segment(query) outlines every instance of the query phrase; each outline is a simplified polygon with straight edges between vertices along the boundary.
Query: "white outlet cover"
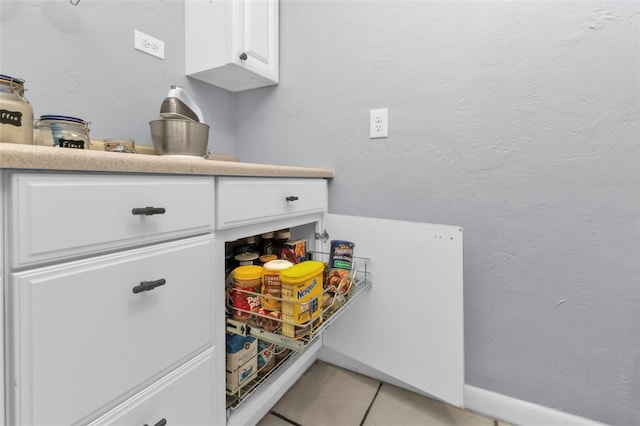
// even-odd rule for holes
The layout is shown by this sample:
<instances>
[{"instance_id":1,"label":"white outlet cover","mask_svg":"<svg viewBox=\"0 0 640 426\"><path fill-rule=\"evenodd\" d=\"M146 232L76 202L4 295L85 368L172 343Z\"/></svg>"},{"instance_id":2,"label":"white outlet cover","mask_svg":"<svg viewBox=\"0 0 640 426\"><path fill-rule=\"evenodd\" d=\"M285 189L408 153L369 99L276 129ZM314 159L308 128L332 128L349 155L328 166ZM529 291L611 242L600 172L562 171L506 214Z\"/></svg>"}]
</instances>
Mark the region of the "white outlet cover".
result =
<instances>
[{"instance_id":1,"label":"white outlet cover","mask_svg":"<svg viewBox=\"0 0 640 426\"><path fill-rule=\"evenodd\" d=\"M374 109L370 110L370 139L379 138L388 138L388 108L382 108L380 109Z\"/></svg>"},{"instance_id":2,"label":"white outlet cover","mask_svg":"<svg viewBox=\"0 0 640 426\"><path fill-rule=\"evenodd\" d=\"M161 40L155 38L138 30L134 30L134 45L135 49L161 59L165 59L165 43Z\"/></svg>"}]
</instances>

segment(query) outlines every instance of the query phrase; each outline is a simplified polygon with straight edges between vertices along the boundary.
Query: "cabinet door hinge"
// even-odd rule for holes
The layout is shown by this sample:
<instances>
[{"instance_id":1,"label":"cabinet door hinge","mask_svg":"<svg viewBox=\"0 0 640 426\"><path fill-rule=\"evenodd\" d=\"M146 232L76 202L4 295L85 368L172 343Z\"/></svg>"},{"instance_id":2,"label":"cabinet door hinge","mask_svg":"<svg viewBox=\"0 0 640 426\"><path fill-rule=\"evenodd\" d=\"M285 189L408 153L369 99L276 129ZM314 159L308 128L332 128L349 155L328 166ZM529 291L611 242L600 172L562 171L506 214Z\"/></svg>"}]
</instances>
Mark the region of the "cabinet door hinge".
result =
<instances>
[{"instance_id":1,"label":"cabinet door hinge","mask_svg":"<svg viewBox=\"0 0 640 426\"><path fill-rule=\"evenodd\" d=\"M316 233L315 236L316 240L321 239L326 242L327 241L328 241L330 237L327 231L325 230L324 229L322 233Z\"/></svg>"}]
</instances>

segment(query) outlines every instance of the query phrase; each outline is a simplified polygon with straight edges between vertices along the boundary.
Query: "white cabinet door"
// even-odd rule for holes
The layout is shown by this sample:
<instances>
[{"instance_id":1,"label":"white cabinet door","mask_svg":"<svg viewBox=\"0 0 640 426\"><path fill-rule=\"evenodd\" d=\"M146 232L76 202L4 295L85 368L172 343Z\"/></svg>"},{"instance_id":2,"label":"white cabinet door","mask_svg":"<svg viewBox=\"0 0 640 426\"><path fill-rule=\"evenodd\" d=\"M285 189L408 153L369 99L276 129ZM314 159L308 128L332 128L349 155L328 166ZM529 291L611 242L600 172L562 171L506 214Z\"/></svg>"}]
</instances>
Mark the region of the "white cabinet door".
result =
<instances>
[{"instance_id":1,"label":"white cabinet door","mask_svg":"<svg viewBox=\"0 0 640 426\"><path fill-rule=\"evenodd\" d=\"M464 364L463 327L463 261L462 228L454 226L336 215L328 214L325 219L324 227L333 239L349 240L355 243L354 256L371 258L368 266L373 287L326 330L323 336L324 345L362 366L374 370L398 381L406 387L423 392L458 406L463 406Z\"/></svg>"},{"instance_id":2,"label":"white cabinet door","mask_svg":"<svg viewBox=\"0 0 640 426\"><path fill-rule=\"evenodd\" d=\"M279 80L279 0L186 0L185 5L185 69L188 76L234 92L277 84Z\"/></svg>"},{"instance_id":3,"label":"white cabinet door","mask_svg":"<svg viewBox=\"0 0 640 426\"><path fill-rule=\"evenodd\" d=\"M261 75L278 80L278 0L237 0L232 3L236 9L234 16L235 31L237 43L234 50L239 59L242 54L246 55L246 59L241 59L243 65Z\"/></svg>"}]
</instances>

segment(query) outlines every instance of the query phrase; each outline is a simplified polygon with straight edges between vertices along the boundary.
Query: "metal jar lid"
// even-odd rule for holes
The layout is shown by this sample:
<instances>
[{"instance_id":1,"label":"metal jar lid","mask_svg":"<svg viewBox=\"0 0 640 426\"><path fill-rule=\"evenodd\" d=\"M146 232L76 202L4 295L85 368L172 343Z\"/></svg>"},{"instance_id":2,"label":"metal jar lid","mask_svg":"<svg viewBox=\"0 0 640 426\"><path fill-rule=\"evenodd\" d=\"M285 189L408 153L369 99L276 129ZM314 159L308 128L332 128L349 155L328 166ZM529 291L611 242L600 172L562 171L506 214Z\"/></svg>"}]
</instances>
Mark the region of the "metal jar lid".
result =
<instances>
[{"instance_id":1,"label":"metal jar lid","mask_svg":"<svg viewBox=\"0 0 640 426\"><path fill-rule=\"evenodd\" d=\"M16 89L19 94L22 95L24 94L24 86L25 80L18 78L17 78L2 74L0 74L0 84L2 84L10 86Z\"/></svg>"}]
</instances>

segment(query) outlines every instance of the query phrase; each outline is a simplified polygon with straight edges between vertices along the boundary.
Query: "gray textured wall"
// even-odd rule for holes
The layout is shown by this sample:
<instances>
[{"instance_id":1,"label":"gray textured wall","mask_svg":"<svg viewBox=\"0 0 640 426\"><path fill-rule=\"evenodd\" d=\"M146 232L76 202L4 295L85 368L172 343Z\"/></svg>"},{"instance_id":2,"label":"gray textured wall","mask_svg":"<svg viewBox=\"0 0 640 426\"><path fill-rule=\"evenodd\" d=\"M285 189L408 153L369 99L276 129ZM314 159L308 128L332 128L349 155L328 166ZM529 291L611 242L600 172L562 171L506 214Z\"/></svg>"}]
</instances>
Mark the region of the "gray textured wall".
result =
<instances>
[{"instance_id":1,"label":"gray textured wall","mask_svg":"<svg viewBox=\"0 0 640 426\"><path fill-rule=\"evenodd\" d=\"M81 0L77 6L72 6L68 0L28 1L1 0L0 5L0 73L26 79L26 96L32 105L35 117L45 114L71 115L90 121L91 138L114 137L133 138L137 143L151 145L148 121L159 118L160 105L172 84L182 85L192 96L202 109L206 123L210 125L209 150L220 153L234 153L234 97L231 93L185 77L184 70L184 3L180 1L145 1ZM138 30L165 42L166 60L161 60L133 49L134 30Z\"/></svg>"},{"instance_id":2,"label":"gray textured wall","mask_svg":"<svg viewBox=\"0 0 640 426\"><path fill-rule=\"evenodd\" d=\"M244 160L333 167L337 175L330 185L330 211L337 213L464 225L465 232L465 313L466 383L603 422L624 425L640 425L640 288L639 35L639 2L618 1L587 2L547 1L468 2L450 1L282 1L281 6L281 85L237 95L236 153ZM385 140L368 140L369 108L389 107L390 137Z\"/></svg>"}]
</instances>

